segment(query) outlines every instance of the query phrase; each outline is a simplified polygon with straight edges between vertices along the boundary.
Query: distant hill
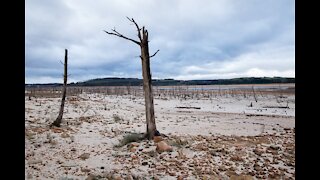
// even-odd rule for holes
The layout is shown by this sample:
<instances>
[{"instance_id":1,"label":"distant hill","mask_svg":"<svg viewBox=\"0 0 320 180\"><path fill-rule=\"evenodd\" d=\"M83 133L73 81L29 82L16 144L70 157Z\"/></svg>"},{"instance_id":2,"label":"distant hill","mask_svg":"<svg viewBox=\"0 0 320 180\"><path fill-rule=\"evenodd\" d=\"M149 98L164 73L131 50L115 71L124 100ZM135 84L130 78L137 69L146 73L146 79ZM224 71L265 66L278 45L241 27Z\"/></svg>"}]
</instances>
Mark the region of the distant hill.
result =
<instances>
[{"instance_id":1,"label":"distant hill","mask_svg":"<svg viewBox=\"0 0 320 180\"><path fill-rule=\"evenodd\" d=\"M295 83L295 78L273 77L245 77L241 78L224 79L208 80L185 80L163 79L152 79L152 85L157 86L165 86L188 85L218 85L241 84L260 84L283 83ZM119 78L115 77L113 78L103 78L93 79L82 82L70 83L69 86L142 86L142 79L134 78ZM26 87L33 87L37 86L42 87L53 87L62 86L62 84L56 83L50 83L46 84L26 84Z\"/></svg>"}]
</instances>

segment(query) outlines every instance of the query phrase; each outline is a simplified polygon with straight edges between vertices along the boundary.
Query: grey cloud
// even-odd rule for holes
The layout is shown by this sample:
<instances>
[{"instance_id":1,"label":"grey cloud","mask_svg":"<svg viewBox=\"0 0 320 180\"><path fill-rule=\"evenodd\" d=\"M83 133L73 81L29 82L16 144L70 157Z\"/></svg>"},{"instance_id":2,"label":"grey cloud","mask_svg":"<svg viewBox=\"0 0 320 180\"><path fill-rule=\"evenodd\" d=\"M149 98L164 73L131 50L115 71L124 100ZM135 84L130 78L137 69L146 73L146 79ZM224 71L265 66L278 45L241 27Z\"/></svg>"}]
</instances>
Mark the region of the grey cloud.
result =
<instances>
[{"instance_id":1,"label":"grey cloud","mask_svg":"<svg viewBox=\"0 0 320 180\"><path fill-rule=\"evenodd\" d=\"M140 52L139 47L131 42L105 34L102 30L109 30L114 27L120 32L129 37L138 39L135 27L125 17L134 17L140 26L146 26L150 35L150 54L160 49L159 53L152 59L151 67L153 77L164 78L186 78L191 79L215 77L247 76L254 72L271 76L278 74L288 74L294 77L294 27L294 1L290 0L277 1L273 0L262 1L248 0L229 0L213 1L209 0L199 1L194 0L160 1L151 0L147 1L140 0L124 1L99 0L95 1L81 0L57 1L43 0L31 0L26 3L26 82L32 82L49 80L53 81L61 77L59 60L63 60L65 47L69 50L69 60L70 70L73 74L74 81L83 80L87 77L97 77L118 75L122 77L136 77L141 78L141 63L138 56Z\"/></svg>"}]
</instances>

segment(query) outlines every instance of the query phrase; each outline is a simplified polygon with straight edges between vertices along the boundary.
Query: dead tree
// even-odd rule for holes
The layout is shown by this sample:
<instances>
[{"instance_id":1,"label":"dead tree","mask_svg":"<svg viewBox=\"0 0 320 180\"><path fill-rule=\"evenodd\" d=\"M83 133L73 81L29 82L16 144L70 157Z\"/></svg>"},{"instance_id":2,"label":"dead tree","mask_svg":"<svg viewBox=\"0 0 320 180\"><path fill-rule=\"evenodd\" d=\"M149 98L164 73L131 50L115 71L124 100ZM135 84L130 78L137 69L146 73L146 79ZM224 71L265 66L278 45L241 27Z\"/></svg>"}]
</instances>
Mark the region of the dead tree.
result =
<instances>
[{"instance_id":1,"label":"dead tree","mask_svg":"<svg viewBox=\"0 0 320 180\"><path fill-rule=\"evenodd\" d=\"M114 29L112 29L112 32L104 31L105 32L110 35L118 36L119 37L130 41L140 46L141 54L140 56L142 64L143 86L145 98L146 118L146 122L147 126L146 131L146 136L149 140L153 138L157 131L156 128L154 112L154 106L152 89L150 67L150 58L155 56L159 51L158 49L154 54L150 56L149 53L148 36L148 32L145 28L144 25L141 29L132 17L131 19L127 17L130 22L134 23L135 26L138 32L138 36L139 40L138 41L127 37L123 35Z\"/></svg>"},{"instance_id":2,"label":"dead tree","mask_svg":"<svg viewBox=\"0 0 320 180\"><path fill-rule=\"evenodd\" d=\"M252 85L252 90L255 101L257 102L257 98L256 94L254 90L254 87Z\"/></svg>"},{"instance_id":3,"label":"dead tree","mask_svg":"<svg viewBox=\"0 0 320 180\"><path fill-rule=\"evenodd\" d=\"M64 110L65 98L66 98L67 84L67 66L68 52L66 48L65 50L65 54L64 71L64 81L62 93L62 97L60 109L58 117L56 119L51 125L52 126L60 127L60 123L61 125Z\"/></svg>"}]
</instances>

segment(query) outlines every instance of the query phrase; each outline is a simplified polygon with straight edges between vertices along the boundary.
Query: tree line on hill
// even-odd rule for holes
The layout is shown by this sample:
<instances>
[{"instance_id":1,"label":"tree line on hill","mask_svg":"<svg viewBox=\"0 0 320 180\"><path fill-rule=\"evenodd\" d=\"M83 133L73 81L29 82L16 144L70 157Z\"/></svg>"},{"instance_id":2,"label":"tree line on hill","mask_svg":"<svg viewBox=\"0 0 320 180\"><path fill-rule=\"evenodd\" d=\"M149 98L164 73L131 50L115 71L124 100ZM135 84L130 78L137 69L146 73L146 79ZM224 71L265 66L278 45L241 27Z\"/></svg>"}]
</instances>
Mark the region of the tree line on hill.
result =
<instances>
[{"instance_id":1,"label":"tree line on hill","mask_svg":"<svg viewBox=\"0 0 320 180\"><path fill-rule=\"evenodd\" d=\"M245 77L241 78L224 79L208 80L185 80L163 79L152 79L152 86L168 86L189 85L220 85L243 84L261 84L284 83L295 83L295 78L277 77ZM144 80L136 78L122 78L115 77L111 78L101 78L93 79L81 82L69 83L68 86L142 86ZM63 86L59 83L49 83L47 84L26 84L26 86L31 87L37 86L40 87L50 87Z\"/></svg>"}]
</instances>

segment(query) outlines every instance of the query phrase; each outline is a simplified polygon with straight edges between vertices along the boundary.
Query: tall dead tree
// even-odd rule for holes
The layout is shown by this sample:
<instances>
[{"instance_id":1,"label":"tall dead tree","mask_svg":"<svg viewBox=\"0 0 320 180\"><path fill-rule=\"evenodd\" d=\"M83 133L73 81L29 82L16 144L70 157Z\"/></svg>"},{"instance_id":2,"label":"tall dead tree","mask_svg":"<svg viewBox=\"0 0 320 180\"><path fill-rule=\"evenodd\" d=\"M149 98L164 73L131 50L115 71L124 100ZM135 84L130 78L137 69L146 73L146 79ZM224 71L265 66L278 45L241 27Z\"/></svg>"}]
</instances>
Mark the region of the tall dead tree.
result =
<instances>
[{"instance_id":1,"label":"tall dead tree","mask_svg":"<svg viewBox=\"0 0 320 180\"><path fill-rule=\"evenodd\" d=\"M64 71L64 81L62 93L62 97L60 109L58 117L56 119L51 125L52 126L60 127L60 123L61 125L64 110L65 98L66 98L67 84L67 67L68 51L69 50L65 49L65 54Z\"/></svg>"},{"instance_id":2,"label":"tall dead tree","mask_svg":"<svg viewBox=\"0 0 320 180\"><path fill-rule=\"evenodd\" d=\"M127 19L135 25L138 32L138 35L139 41L129 38L116 31L114 27L111 32L105 31L107 34L117 36L124 39L131 41L136 44L139 45L141 51L141 55L140 56L142 64L143 86L145 98L146 118L146 125L147 123L146 132L146 136L149 140L153 138L157 131L156 128L154 112L154 106L152 89L150 67L150 58L155 56L159 51L158 49L154 54L150 56L149 53L148 36L148 32L145 28L144 25L141 29L132 17L131 19L127 17Z\"/></svg>"}]
</instances>

